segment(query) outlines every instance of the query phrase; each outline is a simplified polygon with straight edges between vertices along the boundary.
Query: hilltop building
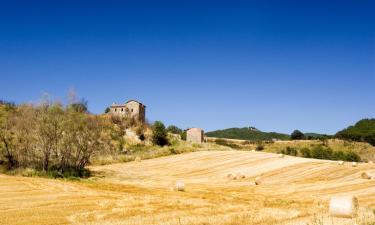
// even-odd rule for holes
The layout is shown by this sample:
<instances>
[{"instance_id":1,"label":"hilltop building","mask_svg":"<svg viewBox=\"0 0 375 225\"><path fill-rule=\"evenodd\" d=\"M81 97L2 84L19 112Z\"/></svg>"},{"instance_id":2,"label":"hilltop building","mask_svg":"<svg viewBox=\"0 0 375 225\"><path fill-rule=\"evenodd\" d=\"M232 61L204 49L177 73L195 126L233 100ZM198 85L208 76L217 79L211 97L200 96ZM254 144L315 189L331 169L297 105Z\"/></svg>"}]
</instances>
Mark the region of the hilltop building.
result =
<instances>
[{"instance_id":1,"label":"hilltop building","mask_svg":"<svg viewBox=\"0 0 375 225\"><path fill-rule=\"evenodd\" d=\"M189 142L196 143L200 143L204 142L204 131L202 129L198 128L190 128L192 129L188 129L187 132L186 140Z\"/></svg>"},{"instance_id":2,"label":"hilltop building","mask_svg":"<svg viewBox=\"0 0 375 225\"><path fill-rule=\"evenodd\" d=\"M124 117L133 118L141 122L145 122L146 116L145 117L146 111L146 106L143 104L135 100L130 100L124 104L119 104L113 103L110 107L110 114Z\"/></svg>"}]
</instances>

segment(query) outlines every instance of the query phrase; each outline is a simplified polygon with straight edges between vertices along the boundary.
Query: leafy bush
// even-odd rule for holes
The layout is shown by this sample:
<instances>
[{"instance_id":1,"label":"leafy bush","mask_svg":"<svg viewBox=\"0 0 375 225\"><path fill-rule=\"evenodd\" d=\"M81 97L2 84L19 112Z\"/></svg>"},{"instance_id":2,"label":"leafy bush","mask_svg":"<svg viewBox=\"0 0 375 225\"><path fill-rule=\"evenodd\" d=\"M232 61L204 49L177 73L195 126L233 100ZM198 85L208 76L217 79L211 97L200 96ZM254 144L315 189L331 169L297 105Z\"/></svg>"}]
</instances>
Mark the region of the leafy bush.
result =
<instances>
[{"instance_id":1,"label":"leafy bush","mask_svg":"<svg viewBox=\"0 0 375 225\"><path fill-rule=\"evenodd\" d=\"M182 130L176 126L175 125L171 125L167 127L167 132L174 134L181 134L182 132Z\"/></svg>"},{"instance_id":2,"label":"leafy bush","mask_svg":"<svg viewBox=\"0 0 375 225\"><path fill-rule=\"evenodd\" d=\"M187 137L187 131L185 130L181 132L180 137L181 135L181 140L182 140L186 141Z\"/></svg>"},{"instance_id":3,"label":"leafy bush","mask_svg":"<svg viewBox=\"0 0 375 225\"><path fill-rule=\"evenodd\" d=\"M283 154L289 155L296 156L298 155L298 151L294 148L288 146L288 147L280 152Z\"/></svg>"},{"instance_id":4,"label":"leafy bush","mask_svg":"<svg viewBox=\"0 0 375 225\"><path fill-rule=\"evenodd\" d=\"M333 159L333 150L330 148L323 146L319 145L314 147L311 149L311 154L312 158L321 159Z\"/></svg>"},{"instance_id":5,"label":"leafy bush","mask_svg":"<svg viewBox=\"0 0 375 225\"><path fill-rule=\"evenodd\" d=\"M262 144L258 144L256 148L256 151L263 151L264 149L264 145Z\"/></svg>"},{"instance_id":6,"label":"leafy bush","mask_svg":"<svg viewBox=\"0 0 375 225\"><path fill-rule=\"evenodd\" d=\"M283 154L295 156L300 156L306 158L326 159L329 160L340 160L354 162L360 162L361 160L360 156L356 153L354 152L334 151L330 148L323 145L316 145L311 148L310 149L305 147L306 148L299 149L288 147L280 152Z\"/></svg>"},{"instance_id":7,"label":"leafy bush","mask_svg":"<svg viewBox=\"0 0 375 225\"><path fill-rule=\"evenodd\" d=\"M164 146L168 144L167 133L167 132L164 125L161 121L156 121L153 126L152 128L153 130L153 135L152 140L155 145Z\"/></svg>"},{"instance_id":8,"label":"leafy bush","mask_svg":"<svg viewBox=\"0 0 375 225\"><path fill-rule=\"evenodd\" d=\"M359 162L361 161L361 159L359 155L353 152L347 152L345 155L345 157L346 161Z\"/></svg>"},{"instance_id":9,"label":"leafy bush","mask_svg":"<svg viewBox=\"0 0 375 225\"><path fill-rule=\"evenodd\" d=\"M171 154L178 154L178 153L175 148L171 148L169 149Z\"/></svg>"},{"instance_id":10,"label":"leafy bush","mask_svg":"<svg viewBox=\"0 0 375 225\"><path fill-rule=\"evenodd\" d=\"M299 150L301 156L305 158L310 158L312 157L311 150L308 148L303 148Z\"/></svg>"}]
</instances>

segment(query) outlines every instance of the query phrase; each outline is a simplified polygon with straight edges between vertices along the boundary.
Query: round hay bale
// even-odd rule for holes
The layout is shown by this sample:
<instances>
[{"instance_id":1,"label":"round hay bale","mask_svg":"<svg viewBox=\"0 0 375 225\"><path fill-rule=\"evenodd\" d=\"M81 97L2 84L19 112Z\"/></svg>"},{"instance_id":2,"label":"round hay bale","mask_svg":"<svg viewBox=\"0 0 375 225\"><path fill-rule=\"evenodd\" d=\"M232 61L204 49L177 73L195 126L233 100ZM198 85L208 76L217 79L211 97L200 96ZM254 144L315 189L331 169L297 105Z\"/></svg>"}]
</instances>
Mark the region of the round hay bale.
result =
<instances>
[{"instance_id":1,"label":"round hay bale","mask_svg":"<svg viewBox=\"0 0 375 225\"><path fill-rule=\"evenodd\" d=\"M344 165L344 161L338 161L338 165Z\"/></svg>"},{"instance_id":2,"label":"round hay bale","mask_svg":"<svg viewBox=\"0 0 375 225\"><path fill-rule=\"evenodd\" d=\"M352 162L352 167L357 167L358 165L358 163L356 162Z\"/></svg>"},{"instance_id":3,"label":"round hay bale","mask_svg":"<svg viewBox=\"0 0 375 225\"><path fill-rule=\"evenodd\" d=\"M329 206L329 214L334 217L347 218L353 218L357 216L358 208L358 200L356 197L352 196L337 196L331 198Z\"/></svg>"},{"instance_id":4,"label":"round hay bale","mask_svg":"<svg viewBox=\"0 0 375 225\"><path fill-rule=\"evenodd\" d=\"M256 177L254 181L255 185L259 185L263 182L262 181L261 177Z\"/></svg>"},{"instance_id":5,"label":"round hay bale","mask_svg":"<svg viewBox=\"0 0 375 225\"><path fill-rule=\"evenodd\" d=\"M257 152L255 150L251 150L251 152Z\"/></svg>"},{"instance_id":6,"label":"round hay bale","mask_svg":"<svg viewBox=\"0 0 375 225\"><path fill-rule=\"evenodd\" d=\"M373 164L373 161L370 161L367 163L372 164Z\"/></svg>"},{"instance_id":7,"label":"round hay bale","mask_svg":"<svg viewBox=\"0 0 375 225\"><path fill-rule=\"evenodd\" d=\"M135 162L141 162L142 161L141 157L138 156L135 158Z\"/></svg>"},{"instance_id":8,"label":"round hay bale","mask_svg":"<svg viewBox=\"0 0 375 225\"><path fill-rule=\"evenodd\" d=\"M281 154L278 154L279 159L280 158L284 158L285 156L286 155L279 153Z\"/></svg>"},{"instance_id":9,"label":"round hay bale","mask_svg":"<svg viewBox=\"0 0 375 225\"><path fill-rule=\"evenodd\" d=\"M185 186L184 182L180 181L177 181L175 185L175 190L177 191L181 191L181 192L185 191Z\"/></svg>"},{"instance_id":10,"label":"round hay bale","mask_svg":"<svg viewBox=\"0 0 375 225\"><path fill-rule=\"evenodd\" d=\"M245 179L246 177L246 176L240 173L237 173L236 175L237 179Z\"/></svg>"},{"instance_id":11,"label":"round hay bale","mask_svg":"<svg viewBox=\"0 0 375 225\"><path fill-rule=\"evenodd\" d=\"M230 173L228 174L227 175L228 180L229 179L232 179L236 176L231 173Z\"/></svg>"},{"instance_id":12,"label":"round hay bale","mask_svg":"<svg viewBox=\"0 0 375 225\"><path fill-rule=\"evenodd\" d=\"M369 180L373 179L373 175L368 172L364 172L361 174L361 178L363 179L367 179Z\"/></svg>"}]
</instances>

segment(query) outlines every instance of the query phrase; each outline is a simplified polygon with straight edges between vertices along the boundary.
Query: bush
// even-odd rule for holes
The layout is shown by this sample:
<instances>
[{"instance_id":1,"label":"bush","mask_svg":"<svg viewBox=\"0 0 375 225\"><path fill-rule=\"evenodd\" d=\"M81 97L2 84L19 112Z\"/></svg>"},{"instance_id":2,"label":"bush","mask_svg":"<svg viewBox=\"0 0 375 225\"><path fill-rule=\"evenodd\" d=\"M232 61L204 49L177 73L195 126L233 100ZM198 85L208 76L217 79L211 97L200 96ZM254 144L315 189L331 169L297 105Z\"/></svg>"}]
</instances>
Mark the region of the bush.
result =
<instances>
[{"instance_id":1,"label":"bush","mask_svg":"<svg viewBox=\"0 0 375 225\"><path fill-rule=\"evenodd\" d=\"M185 130L181 132L180 137L181 135L181 140L182 140L186 141L187 137L187 131Z\"/></svg>"},{"instance_id":2,"label":"bush","mask_svg":"<svg viewBox=\"0 0 375 225\"><path fill-rule=\"evenodd\" d=\"M292 155L296 154L306 158L326 159L329 160L340 160L354 162L360 162L361 160L360 156L356 153L354 152L334 151L330 148L323 145L318 145L316 146L315 146L311 149L307 148L303 148L296 152L295 153L296 150L291 148L289 149L284 150L284 154Z\"/></svg>"},{"instance_id":3,"label":"bush","mask_svg":"<svg viewBox=\"0 0 375 225\"><path fill-rule=\"evenodd\" d=\"M176 126L172 125L170 125L169 127L168 125L167 132L174 134L181 134L182 132L182 130Z\"/></svg>"},{"instance_id":4,"label":"bush","mask_svg":"<svg viewBox=\"0 0 375 225\"><path fill-rule=\"evenodd\" d=\"M311 154L312 158L321 159L333 159L333 150L331 148L325 147L321 145L320 145L313 147L311 150Z\"/></svg>"},{"instance_id":5,"label":"bush","mask_svg":"<svg viewBox=\"0 0 375 225\"><path fill-rule=\"evenodd\" d=\"M153 130L153 135L152 140L155 145L164 146L168 144L167 133L167 132L164 125L161 121L156 121L153 126L152 128Z\"/></svg>"},{"instance_id":6,"label":"bush","mask_svg":"<svg viewBox=\"0 0 375 225\"><path fill-rule=\"evenodd\" d=\"M264 149L264 145L262 144L258 144L256 148L256 151L263 151Z\"/></svg>"},{"instance_id":7,"label":"bush","mask_svg":"<svg viewBox=\"0 0 375 225\"><path fill-rule=\"evenodd\" d=\"M176 150L175 148L170 148L169 150L171 154L179 154Z\"/></svg>"},{"instance_id":8,"label":"bush","mask_svg":"<svg viewBox=\"0 0 375 225\"><path fill-rule=\"evenodd\" d=\"M361 161L361 159L359 155L357 153L353 152L347 152L345 155L346 161L359 162Z\"/></svg>"},{"instance_id":9,"label":"bush","mask_svg":"<svg viewBox=\"0 0 375 225\"><path fill-rule=\"evenodd\" d=\"M300 148L300 153L302 157L309 158L311 158L312 157L311 150L307 148L302 148L301 150Z\"/></svg>"},{"instance_id":10,"label":"bush","mask_svg":"<svg viewBox=\"0 0 375 225\"><path fill-rule=\"evenodd\" d=\"M298 155L298 151L294 148L288 146L286 149L281 151L282 155L283 154L289 155L296 156Z\"/></svg>"}]
</instances>

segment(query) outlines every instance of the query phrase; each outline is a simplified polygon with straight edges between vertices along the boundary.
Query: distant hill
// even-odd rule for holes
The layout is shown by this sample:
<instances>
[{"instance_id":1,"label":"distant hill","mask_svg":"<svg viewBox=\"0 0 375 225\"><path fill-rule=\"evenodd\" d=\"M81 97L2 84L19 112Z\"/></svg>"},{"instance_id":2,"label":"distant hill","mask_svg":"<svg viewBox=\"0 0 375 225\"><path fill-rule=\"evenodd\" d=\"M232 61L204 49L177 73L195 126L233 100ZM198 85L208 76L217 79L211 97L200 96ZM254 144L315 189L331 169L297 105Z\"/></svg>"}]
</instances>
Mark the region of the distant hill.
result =
<instances>
[{"instance_id":1,"label":"distant hill","mask_svg":"<svg viewBox=\"0 0 375 225\"><path fill-rule=\"evenodd\" d=\"M308 139L313 139L326 138L330 138L333 136L331 135L324 134L314 133L304 133L305 137Z\"/></svg>"},{"instance_id":2,"label":"distant hill","mask_svg":"<svg viewBox=\"0 0 375 225\"><path fill-rule=\"evenodd\" d=\"M343 130L338 132L335 136L340 139L367 142L374 146L375 146L375 119L363 119L358 122L353 126L349 126L349 127Z\"/></svg>"},{"instance_id":3,"label":"distant hill","mask_svg":"<svg viewBox=\"0 0 375 225\"><path fill-rule=\"evenodd\" d=\"M289 135L280 133L272 132L263 132L253 127L245 127L243 128L232 128L221 130L214 131L206 133L207 137L212 137L221 138L236 139L253 141L270 140L274 139L285 140L289 140Z\"/></svg>"}]
</instances>

